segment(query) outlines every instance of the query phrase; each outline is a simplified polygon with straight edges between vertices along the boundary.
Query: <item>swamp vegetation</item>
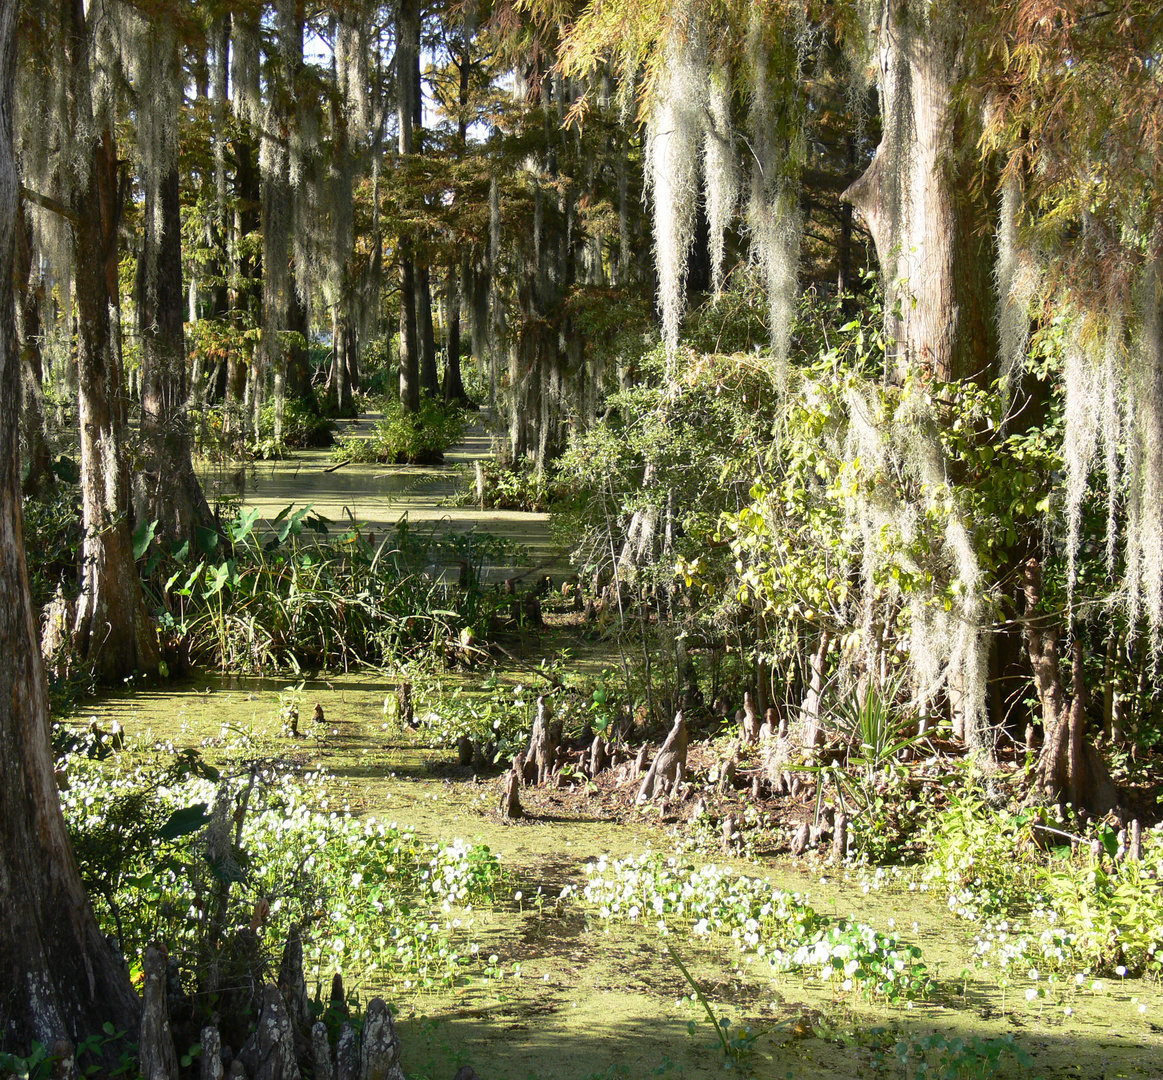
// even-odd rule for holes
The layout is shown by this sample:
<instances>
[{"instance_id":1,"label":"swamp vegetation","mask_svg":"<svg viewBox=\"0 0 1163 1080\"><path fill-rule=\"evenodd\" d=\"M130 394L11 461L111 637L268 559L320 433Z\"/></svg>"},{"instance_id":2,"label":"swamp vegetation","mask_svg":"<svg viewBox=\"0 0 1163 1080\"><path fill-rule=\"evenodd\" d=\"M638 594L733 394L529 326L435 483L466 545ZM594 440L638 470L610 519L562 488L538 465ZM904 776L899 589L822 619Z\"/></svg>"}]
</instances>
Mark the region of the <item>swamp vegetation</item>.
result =
<instances>
[{"instance_id":1,"label":"swamp vegetation","mask_svg":"<svg viewBox=\"0 0 1163 1080\"><path fill-rule=\"evenodd\" d=\"M0 1071L31 1079L120 1076L150 1080L600 1080L607 1077L1153 1077L1163 1059L1163 183L1163 26L1156 4L970 0L395 3L0 1L0 895Z\"/></svg>"}]
</instances>

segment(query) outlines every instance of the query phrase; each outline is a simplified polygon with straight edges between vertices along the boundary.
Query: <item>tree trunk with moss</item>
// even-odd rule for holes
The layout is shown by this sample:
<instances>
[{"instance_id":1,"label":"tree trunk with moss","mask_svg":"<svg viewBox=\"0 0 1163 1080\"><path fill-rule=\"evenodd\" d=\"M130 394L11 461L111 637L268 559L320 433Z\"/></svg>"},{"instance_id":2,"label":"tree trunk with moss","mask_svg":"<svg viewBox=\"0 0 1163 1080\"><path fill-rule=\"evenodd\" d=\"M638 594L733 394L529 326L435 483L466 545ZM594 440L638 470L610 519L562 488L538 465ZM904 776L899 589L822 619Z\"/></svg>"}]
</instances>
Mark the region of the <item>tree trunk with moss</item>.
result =
<instances>
[{"instance_id":1,"label":"tree trunk with moss","mask_svg":"<svg viewBox=\"0 0 1163 1080\"><path fill-rule=\"evenodd\" d=\"M896 343L898 368L919 367L943 380L976 379L987 383L996 365L996 336L992 316L992 261L988 234L982 229L968 179L957 172L957 148L976 138L954 109L953 90L963 73L967 14L956 0L880 0L876 33L880 70L882 139L870 167L843 195L863 217L873 237L885 292L886 331Z\"/></svg>"},{"instance_id":2,"label":"tree trunk with moss","mask_svg":"<svg viewBox=\"0 0 1163 1080\"><path fill-rule=\"evenodd\" d=\"M123 379L111 338L111 286L116 289L119 217L126 193L112 131L107 127L92 139L85 168L68 178L77 333L81 490L83 511L82 584L74 633L74 647L103 683L118 683L136 673L156 673L159 657L157 638L146 610L134 556L129 517L129 483L124 451L126 407ZM90 32L83 0L61 0L65 71L76 121L82 131L93 123L89 68Z\"/></svg>"},{"instance_id":3,"label":"tree trunk with moss","mask_svg":"<svg viewBox=\"0 0 1163 1080\"><path fill-rule=\"evenodd\" d=\"M184 296L182 282L179 176L176 162L160 183L162 232L147 231L138 265L138 316L142 347L141 437L145 454L145 466L137 473L140 486L139 520L158 520L158 537L170 545L195 542L195 528L211 524L212 517L193 464L188 417L188 387L183 322ZM147 217L156 210L147 196L144 210Z\"/></svg>"},{"instance_id":4,"label":"tree trunk with moss","mask_svg":"<svg viewBox=\"0 0 1163 1080\"><path fill-rule=\"evenodd\" d=\"M400 0L397 19L396 71L397 75L397 116L399 131L399 154L403 160L414 152L414 103L419 101L420 6L417 0ZM417 284L416 263L411 242L403 238L399 244L400 276L400 320L399 395L404 412L415 412L419 408L421 384L421 369L417 311Z\"/></svg>"},{"instance_id":5,"label":"tree trunk with moss","mask_svg":"<svg viewBox=\"0 0 1163 1080\"><path fill-rule=\"evenodd\" d=\"M80 879L61 812L51 757L46 680L39 648L37 621L32 609L24 548L19 471L20 361L13 318L13 261L19 185L11 146L14 69L15 0L0 0L0 767L5 781L0 786L0 904L4 912L0 933L0 1049L26 1055L34 1041L67 1056L86 1035L100 1034L104 1022L134 1032L140 1009L126 972L100 932Z\"/></svg>"},{"instance_id":6,"label":"tree trunk with moss","mask_svg":"<svg viewBox=\"0 0 1163 1080\"><path fill-rule=\"evenodd\" d=\"M43 389L43 372L41 342L42 327L41 314L45 291L44 281L39 275L35 281L32 277L32 235L31 224L20 202L18 211L15 244L15 270L17 335L21 361L22 385L21 429L24 455L23 491L26 496L35 497L55 487L50 448L46 437Z\"/></svg>"},{"instance_id":7,"label":"tree trunk with moss","mask_svg":"<svg viewBox=\"0 0 1163 1080\"><path fill-rule=\"evenodd\" d=\"M1085 808L1095 814L1104 814L1117 804L1117 788L1096 749L1087 739L1087 699L1081 640L1076 637L1073 644L1073 698L1067 698L1059 660L1060 629L1036 611L1042 592L1041 566L1036 559L1029 559L1024 567L1025 618L1029 654L1043 715L1044 743L1036 766L1036 786L1049 799L1066 799L1076 808Z\"/></svg>"}]
</instances>

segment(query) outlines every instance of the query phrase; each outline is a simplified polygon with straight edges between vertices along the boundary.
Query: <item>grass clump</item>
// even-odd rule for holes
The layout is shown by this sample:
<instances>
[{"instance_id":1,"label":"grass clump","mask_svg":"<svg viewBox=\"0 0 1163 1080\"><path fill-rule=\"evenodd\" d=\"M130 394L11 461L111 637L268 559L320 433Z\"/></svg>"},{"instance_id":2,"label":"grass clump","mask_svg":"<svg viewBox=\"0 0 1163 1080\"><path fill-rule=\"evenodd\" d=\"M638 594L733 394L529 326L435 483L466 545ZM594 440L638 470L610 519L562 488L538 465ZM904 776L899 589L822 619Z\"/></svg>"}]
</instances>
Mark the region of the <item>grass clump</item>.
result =
<instances>
[{"instance_id":1,"label":"grass clump","mask_svg":"<svg viewBox=\"0 0 1163 1080\"><path fill-rule=\"evenodd\" d=\"M261 523L258 509L241 511L224 536L206 529L200 532L201 552L191 552L186 544L178 551L150 556L144 570L159 610L162 634L189 656L217 663L224 670L261 670L282 667L344 668L434 651L443 656L465 629L477 637L487 630L498 601L479 586L483 564L507 549L505 542L484 534L438 535L411 528L406 517L377 542L356 525L332 537L327 523L305 507L295 511L290 505L268 523ZM432 566L458 568L457 579L431 573Z\"/></svg>"}]
</instances>

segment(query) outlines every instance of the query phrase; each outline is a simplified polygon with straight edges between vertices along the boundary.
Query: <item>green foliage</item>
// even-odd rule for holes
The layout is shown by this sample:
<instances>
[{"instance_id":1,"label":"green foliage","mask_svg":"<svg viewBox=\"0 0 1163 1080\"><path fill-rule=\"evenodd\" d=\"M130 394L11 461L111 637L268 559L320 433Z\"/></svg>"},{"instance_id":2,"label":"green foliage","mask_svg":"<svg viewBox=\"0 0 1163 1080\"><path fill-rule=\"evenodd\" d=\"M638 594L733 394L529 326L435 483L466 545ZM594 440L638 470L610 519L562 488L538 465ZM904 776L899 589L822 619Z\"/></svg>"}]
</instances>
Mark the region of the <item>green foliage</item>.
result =
<instances>
[{"instance_id":1,"label":"green foliage","mask_svg":"<svg viewBox=\"0 0 1163 1080\"><path fill-rule=\"evenodd\" d=\"M334 460L340 461L363 462L379 462L391 464L437 464L443 461L443 454L462 439L466 423L465 412L459 407L424 396L416 413L405 412L397 401L390 401L387 405L384 418L379 421L371 437L352 435L341 438L331 453Z\"/></svg>"},{"instance_id":2,"label":"green foliage","mask_svg":"<svg viewBox=\"0 0 1163 1080\"><path fill-rule=\"evenodd\" d=\"M950 791L949 808L936 819L931 831L925 881L947 890L949 908L965 919L980 924L978 955L1006 969L1035 966L1057 972L1080 968L1126 974L1163 972L1163 899L1156 884L1163 869L1163 827L1144 831L1142 860L1125 858L1110 827L1100 823L1091 836L1078 836L1048 809L1026 807L1015 812L992 804L971 785L964 792ZM1099 855L1091 854L1091 839L1099 841Z\"/></svg>"},{"instance_id":3,"label":"green foliage","mask_svg":"<svg viewBox=\"0 0 1163 1080\"><path fill-rule=\"evenodd\" d=\"M750 357L697 356L683 352L678 359L681 368L674 383L665 379L665 357L659 347L642 357L636 384L609 397L604 422L576 436L559 463L561 486L576 493L572 501L557 510L562 532L573 538L573 559L585 575L596 568L607 567L622 547L633 512L652 508L661 518L669 504L677 515L669 528L677 556L690 560L727 554L719 549L709 552L706 545L722 510L737 510L745 503L751 483L750 468L770 442L777 395L761 364ZM650 569L665 540L666 529L659 527L652 552L640 572L671 581L673 562Z\"/></svg>"},{"instance_id":4,"label":"green foliage","mask_svg":"<svg viewBox=\"0 0 1163 1080\"><path fill-rule=\"evenodd\" d=\"M1099 837L1109 843L1099 857L1074 858L1068 848L1059 849L1037 876L1048 906L1058 913L1061 923L1072 931L1072 953L1095 969L1107 973L1160 975L1163 971L1163 897L1158 886L1163 869L1163 834L1158 827L1144 834L1143 859L1119 858L1112 832Z\"/></svg>"},{"instance_id":5,"label":"green foliage","mask_svg":"<svg viewBox=\"0 0 1163 1080\"><path fill-rule=\"evenodd\" d=\"M1016 1042L1010 1033L989 1040L980 1036L950 1038L939 1032L923 1036L903 1038L894 1043L893 1052L902 1080L985 1080L998 1074L1011 1056L1022 1069L1031 1069L1034 1064L1033 1059ZM874 1061L883 1069L887 1063L878 1054ZM881 1028L876 1034L885 1034Z\"/></svg>"},{"instance_id":6,"label":"green foliage","mask_svg":"<svg viewBox=\"0 0 1163 1080\"><path fill-rule=\"evenodd\" d=\"M53 494L41 498L24 500L23 507L25 546L28 558L33 607L38 610L51 601L58 585L64 583L69 592L75 577L82 536L79 492L73 484L60 483Z\"/></svg>"},{"instance_id":7,"label":"green foliage","mask_svg":"<svg viewBox=\"0 0 1163 1080\"><path fill-rule=\"evenodd\" d=\"M191 552L186 544L167 556L153 555L143 568L161 612L161 631L186 644L193 656L208 658L228 670L313 666L331 667L400 658L430 649L438 654L466 628L479 635L487 631L498 601L479 587L481 565L509 550L510 545L484 533L439 535L413 530L406 517L372 547L371 537L355 525L327 542L329 524L306 508L287 507L268 523L260 524L257 509L241 510L223 538L207 530L200 535L200 551ZM432 563L465 571L464 581L427 576L423 569ZM308 542L309 533L321 539Z\"/></svg>"},{"instance_id":8,"label":"green foliage","mask_svg":"<svg viewBox=\"0 0 1163 1080\"><path fill-rule=\"evenodd\" d=\"M483 499L479 498L475 483L467 485L461 497L465 504L483 504L483 508L544 512L567 499L570 491L557 477L555 468L540 471L527 459L507 468L492 460L482 461L481 468L484 484Z\"/></svg>"},{"instance_id":9,"label":"green foliage","mask_svg":"<svg viewBox=\"0 0 1163 1080\"><path fill-rule=\"evenodd\" d=\"M920 807L908 784L908 769L902 760L905 754L927 737L915 733L916 717L900 703L906 682L903 672L883 686L873 679L862 693L858 690L841 693L838 702L829 710L830 726L843 742L845 759L807 770L819 774L822 786L829 779L834 784L840 804L849 819L850 837L859 853L876 862L900 856L902 846L918 827Z\"/></svg>"},{"instance_id":10,"label":"green foliage","mask_svg":"<svg viewBox=\"0 0 1163 1080\"><path fill-rule=\"evenodd\" d=\"M73 1052L72 1065L76 1075L83 1077L131 1077L135 1075L133 1056L123 1051L116 1068L108 1069L105 1049L108 1044L122 1045L127 1032L117 1032L112 1024L106 1022L101 1032L93 1034L79 1041ZM25 1057L0 1051L0 1075L12 1076L19 1080L46 1080L61 1073L66 1063L59 1055L48 1053L43 1044L34 1040L29 1055Z\"/></svg>"},{"instance_id":11,"label":"green foliage","mask_svg":"<svg viewBox=\"0 0 1163 1080\"><path fill-rule=\"evenodd\" d=\"M481 748L492 747L492 764L506 764L527 745L536 711L536 696L522 685L508 686L490 678L485 685L485 693L467 693L459 686L449 694L436 694L430 706L422 712L422 720L441 746L455 747L460 737L467 737Z\"/></svg>"},{"instance_id":12,"label":"green foliage","mask_svg":"<svg viewBox=\"0 0 1163 1080\"><path fill-rule=\"evenodd\" d=\"M503 883L499 862L486 847L461 841L421 844L413 834L373 819L334 812L322 775L303 776L269 765L210 771L193 750L178 759L192 766L159 773L141 769L110 779L79 761L70 762L71 787L61 801L86 882L93 888L97 917L132 959L150 942L161 941L179 962L187 987L206 989L215 979L228 980L260 957L243 949L248 924L264 951L277 946L291 925L317 928L304 942L308 976L320 979L352 967L404 986L450 985L475 968L477 952L467 932L446 913L495 898Z\"/></svg>"},{"instance_id":13,"label":"green foliage","mask_svg":"<svg viewBox=\"0 0 1163 1080\"><path fill-rule=\"evenodd\" d=\"M334 422L320 414L315 401L288 397L284 404L281 442L277 444L274 437L275 417L275 404L269 401L264 404L260 412L258 434L252 451L260 458L281 457L287 450L330 446L333 442Z\"/></svg>"}]
</instances>

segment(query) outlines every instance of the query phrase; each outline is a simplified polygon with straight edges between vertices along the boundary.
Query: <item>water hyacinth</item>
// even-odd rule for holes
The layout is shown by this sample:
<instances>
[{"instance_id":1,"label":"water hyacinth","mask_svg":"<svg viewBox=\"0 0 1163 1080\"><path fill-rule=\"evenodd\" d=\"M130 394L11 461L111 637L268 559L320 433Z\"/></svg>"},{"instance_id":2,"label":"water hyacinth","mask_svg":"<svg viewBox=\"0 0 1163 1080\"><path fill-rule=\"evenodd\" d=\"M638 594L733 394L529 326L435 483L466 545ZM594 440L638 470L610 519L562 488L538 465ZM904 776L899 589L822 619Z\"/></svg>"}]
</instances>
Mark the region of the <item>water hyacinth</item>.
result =
<instances>
[{"instance_id":1,"label":"water hyacinth","mask_svg":"<svg viewBox=\"0 0 1163 1080\"><path fill-rule=\"evenodd\" d=\"M918 947L902 944L897 934L885 935L865 925L843 920L831 925L811 907L801 895L774 888L769 881L712 864L697 867L674 858L653 853L617 860L604 856L586 865L587 883L581 893L582 902L607 922L647 920L664 936L681 928L697 937L726 936L733 940L738 951L768 960L774 974L800 971L834 983L841 990L858 989L868 996L894 1000L926 996L931 984Z\"/></svg>"},{"instance_id":2,"label":"water hyacinth","mask_svg":"<svg viewBox=\"0 0 1163 1080\"><path fill-rule=\"evenodd\" d=\"M328 778L322 773L299 774L270 767L220 783L194 777L169 785L139 772L112 780L79 764L71 770L71 790L62 794L63 808L104 929L119 936L126 955L135 957L149 940L162 939L183 964L196 965L213 937L213 900L221 884L229 884L228 933L250 924L277 950L292 924L311 928L305 933L304 956L308 977L325 981L336 971L356 977L372 975L408 989L448 985L476 968L471 905L493 899L502 879L499 861L485 846L460 840L427 845L399 824L328 808ZM231 870L212 860L202 831L169 841L158 840L158 827L176 810L217 803L233 811L250 788L239 842L235 844L235 822L228 821ZM116 843L124 834L127 809L145 823L136 845ZM109 858L86 860L85 852L103 849ZM142 806L125 801L148 792Z\"/></svg>"}]
</instances>

